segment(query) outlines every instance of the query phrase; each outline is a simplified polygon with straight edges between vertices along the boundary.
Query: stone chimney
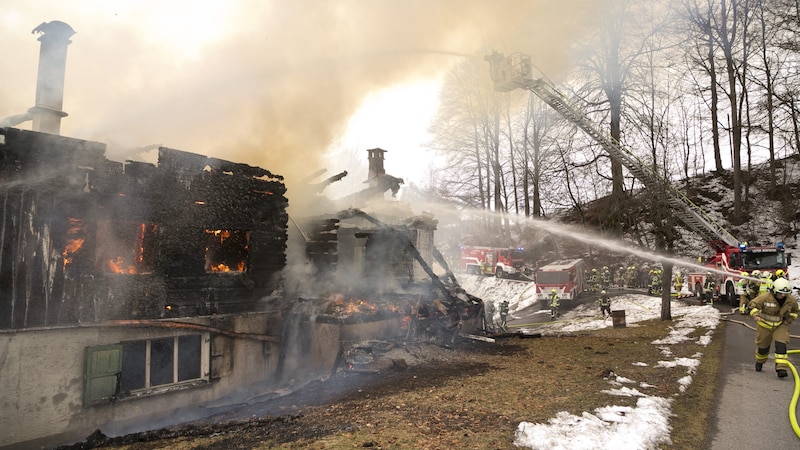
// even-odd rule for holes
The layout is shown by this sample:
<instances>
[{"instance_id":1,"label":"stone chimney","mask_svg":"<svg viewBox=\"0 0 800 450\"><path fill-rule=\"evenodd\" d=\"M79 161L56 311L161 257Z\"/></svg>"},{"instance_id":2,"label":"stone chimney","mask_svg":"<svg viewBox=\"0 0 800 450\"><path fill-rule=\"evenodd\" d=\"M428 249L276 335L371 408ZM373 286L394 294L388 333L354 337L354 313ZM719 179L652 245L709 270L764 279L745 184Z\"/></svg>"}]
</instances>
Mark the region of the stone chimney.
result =
<instances>
[{"instance_id":1,"label":"stone chimney","mask_svg":"<svg viewBox=\"0 0 800 450\"><path fill-rule=\"evenodd\" d=\"M386 174L384 167L384 154L387 151L379 148L375 148L373 149L367 149L368 154L369 168L367 181L373 180L377 177L382 176Z\"/></svg>"},{"instance_id":2,"label":"stone chimney","mask_svg":"<svg viewBox=\"0 0 800 450\"><path fill-rule=\"evenodd\" d=\"M32 130L35 131L59 135L60 131L61 118L68 115L62 111L64 88L67 46L72 42L69 38L76 32L67 24L60 21L53 21L40 24L31 32L42 34L38 39L41 43L38 70L35 104L29 111L33 118Z\"/></svg>"}]
</instances>

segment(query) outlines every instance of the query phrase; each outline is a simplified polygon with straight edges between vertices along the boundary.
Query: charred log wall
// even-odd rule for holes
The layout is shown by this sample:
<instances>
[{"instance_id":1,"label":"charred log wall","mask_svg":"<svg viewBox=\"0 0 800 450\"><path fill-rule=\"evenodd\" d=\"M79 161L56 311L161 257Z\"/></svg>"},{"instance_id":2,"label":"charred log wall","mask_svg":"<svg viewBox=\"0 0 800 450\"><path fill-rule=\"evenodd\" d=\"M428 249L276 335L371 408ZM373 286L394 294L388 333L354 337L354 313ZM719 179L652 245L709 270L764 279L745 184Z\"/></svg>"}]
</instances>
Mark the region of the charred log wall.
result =
<instances>
[{"instance_id":1,"label":"charred log wall","mask_svg":"<svg viewBox=\"0 0 800 450\"><path fill-rule=\"evenodd\" d=\"M277 287L278 275L286 263L287 220L285 190L282 178L263 169L161 147L158 165L137 162L119 163L106 160L104 144L21 130L6 128L0 148L0 330L71 324L128 318L154 318L201 315L217 312L242 312L259 310L258 299L269 294Z\"/></svg>"}]
</instances>

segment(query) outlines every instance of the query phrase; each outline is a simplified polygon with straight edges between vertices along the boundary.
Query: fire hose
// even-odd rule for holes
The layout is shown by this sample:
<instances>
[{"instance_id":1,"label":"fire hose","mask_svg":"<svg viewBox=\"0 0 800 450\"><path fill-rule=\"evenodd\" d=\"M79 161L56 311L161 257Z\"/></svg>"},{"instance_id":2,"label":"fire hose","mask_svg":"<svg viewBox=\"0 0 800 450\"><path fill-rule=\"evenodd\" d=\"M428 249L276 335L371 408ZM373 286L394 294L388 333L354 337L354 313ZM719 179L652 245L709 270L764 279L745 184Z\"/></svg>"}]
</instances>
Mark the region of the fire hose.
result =
<instances>
[{"instance_id":1,"label":"fire hose","mask_svg":"<svg viewBox=\"0 0 800 450\"><path fill-rule=\"evenodd\" d=\"M790 423L795 434L800 438L800 426L798 425L797 412L798 399L800 398L800 376L794 365L787 359L786 363L793 374L794 386L793 394L790 402L788 412ZM742 321L729 319L723 316L722 320L740 324L755 331L756 328ZM788 350L786 354L800 354L800 349L796 350ZM789 337L800 338L800 336L791 335ZM728 315L727 313L722 316Z\"/></svg>"}]
</instances>

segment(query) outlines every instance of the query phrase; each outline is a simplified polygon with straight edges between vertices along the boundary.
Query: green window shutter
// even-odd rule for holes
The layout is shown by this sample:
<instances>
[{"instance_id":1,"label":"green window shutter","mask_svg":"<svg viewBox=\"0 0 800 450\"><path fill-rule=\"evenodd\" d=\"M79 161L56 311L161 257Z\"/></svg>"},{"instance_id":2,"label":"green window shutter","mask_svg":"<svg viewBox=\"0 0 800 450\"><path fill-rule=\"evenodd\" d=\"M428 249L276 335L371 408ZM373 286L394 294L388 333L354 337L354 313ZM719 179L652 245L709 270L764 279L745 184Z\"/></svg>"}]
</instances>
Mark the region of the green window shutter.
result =
<instances>
[{"instance_id":1,"label":"green window shutter","mask_svg":"<svg viewBox=\"0 0 800 450\"><path fill-rule=\"evenodd\" d=\"M85 352L85 380L83 402L84 406L88 406L112 401L117 391L118 379L122 369L122 345L107 345L106 346L86 347Z\"/></svg>"}]
</instances>

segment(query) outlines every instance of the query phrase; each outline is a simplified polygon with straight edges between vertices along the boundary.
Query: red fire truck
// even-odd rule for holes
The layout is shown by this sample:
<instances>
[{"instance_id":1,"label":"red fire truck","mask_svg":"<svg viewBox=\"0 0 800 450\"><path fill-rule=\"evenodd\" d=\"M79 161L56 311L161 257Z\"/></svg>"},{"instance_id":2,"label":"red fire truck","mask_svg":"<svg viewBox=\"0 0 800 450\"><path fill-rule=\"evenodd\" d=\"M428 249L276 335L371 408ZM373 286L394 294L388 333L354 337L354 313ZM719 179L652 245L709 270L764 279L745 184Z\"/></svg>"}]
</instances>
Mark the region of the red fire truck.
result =
<instances>
[{"instance_id":1,"label":"red fire truck","mask_svg":"<svg viewBox=\"0 0 800 450\"><path fill-rule=\"evenodd\" d=\"M709 271L716 282L716 289L721 299L732 305L738 305L739 301L736 289L737 283L741 276L741 272L750 272L757 270L762 273L773 273L780 268L788 275L788 267L791 263L791 255L785 252L783 242L773 246L759 246L751 247L742 242L738 247L731 246L721 241L715 241L711 243L716 253L701 260L701 263L712 270L705 272L688 273L687 278L687 284L697 297L701 297L705 280Z\"/></svg>"},{"instance_id":2,"label":"red fire truck","mask_svg":"<svg viewBox=\"0 0 800 450\"><path fill-rule=\"evenodd\" d=\"M461 263L460 265L462 272L479 275L493 275L499 278L510 277L515 277L519 275L524 265L523 252L523 248L502 248L475 246L461 246Z\"/></svg>"},{"instance_id":3,"label":"red fire truck","mask_svg":"<svg viewBox=\"0 0 800 450\"><path fill-rule=\"evenodd\" d=\"M580 259L557 261L546 265L539 268L535 275L535 279L537 299L542 300L549 300L552 289L556 289L561 300L567 300L574 299L583 292L585 284L584 273L584 261Z\"/></svg>"}]
</instances>

